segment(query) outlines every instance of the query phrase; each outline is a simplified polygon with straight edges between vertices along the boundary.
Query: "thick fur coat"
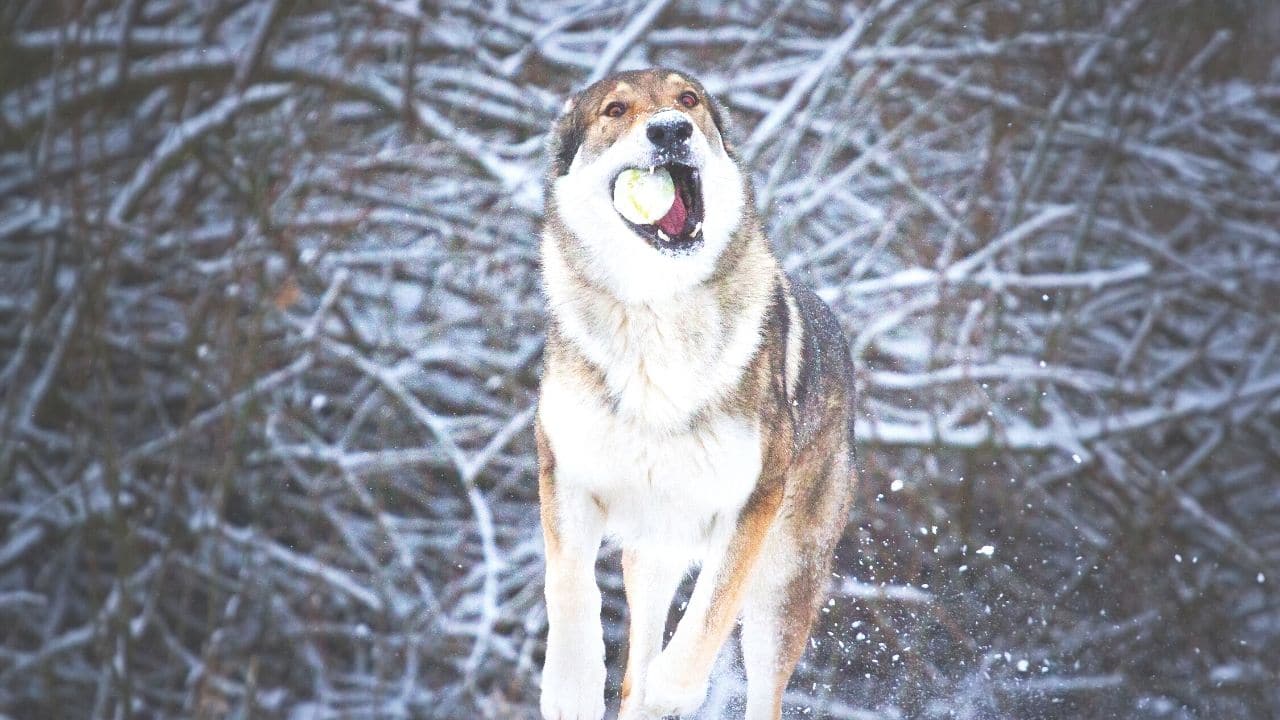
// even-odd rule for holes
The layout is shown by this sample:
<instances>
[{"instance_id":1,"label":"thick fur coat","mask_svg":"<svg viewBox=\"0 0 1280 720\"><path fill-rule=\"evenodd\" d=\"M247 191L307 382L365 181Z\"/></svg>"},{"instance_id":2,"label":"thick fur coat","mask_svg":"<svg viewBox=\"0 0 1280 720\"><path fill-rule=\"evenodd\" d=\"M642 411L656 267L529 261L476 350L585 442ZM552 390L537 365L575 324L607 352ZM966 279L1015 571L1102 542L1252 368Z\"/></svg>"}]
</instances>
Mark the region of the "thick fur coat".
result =
<instances>
[{"instance_id":1,"label":"thick fur coat","mask_svg":"<svg viewBox=\"0 0 1280 720\"><path fill-rule=\"evenodd\" d=\"M784 689L805 645L829 572L831 555L845 525L854 477L852 367L843 333L824 302L784 274L763 234L748 179L728 143L724 114L696 80L679 71L657 69L614 74L571 97L552 131L541 252L549 313L548 334L537 425L549 632L543 674L541 709L547 720L597 720L604 715L604 655L595 564L601 541L610 537L621 545L629 618L628 656L619 716L625 720L692 713L701 704L716 655L740 617L748 690L746 714L750 720L778 719ZM612 184L623 169L669 167L683 198L675 235L628 223L612 206ZM662 642L672 596L686 571L702 566L691 600L666 648Z\"/></svg>"}]
</instances>

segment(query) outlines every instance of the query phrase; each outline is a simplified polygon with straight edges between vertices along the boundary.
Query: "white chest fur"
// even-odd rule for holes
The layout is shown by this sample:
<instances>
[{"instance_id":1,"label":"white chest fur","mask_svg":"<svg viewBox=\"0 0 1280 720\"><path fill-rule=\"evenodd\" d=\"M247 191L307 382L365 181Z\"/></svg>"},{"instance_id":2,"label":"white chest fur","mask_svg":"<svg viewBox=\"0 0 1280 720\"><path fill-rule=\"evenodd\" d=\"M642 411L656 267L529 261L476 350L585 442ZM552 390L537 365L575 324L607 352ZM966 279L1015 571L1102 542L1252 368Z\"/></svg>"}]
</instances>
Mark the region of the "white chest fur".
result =
<instances>
[{"instance_id":1,"label":"white chest fur","mask_svg":"<svg viewBox=\"0 0 1280 720\"><path fill-rule=\"evenodd\" d=\"M617 415L577 384L550 372L543 382L540 415L556 462L556 482L570 493L590 493L606 507L606 531L627 544L668 545L674 547L696 547L720 529L730 526L756 483L761 466L761 435L757 424L746 419L722 415L683 432L657 431Z\"/></svg>"},{"instance_id":2,"label":"white chest fur","mask_svg":"<svg viewBox=\"0 0 1280 720\"><path fill-rule=\"evenodd\" d=\"M608 532L628 543L657 543L683 547L696 546L721 526L731 525L757 481L762 462L762 436L757 419L710 411L714 404L738 386L762 340L762 325L769 298L770 259L764 250L756 260L762 267L759 293L740 292L734 310L726 310L709 285L698 283L628 302L574 278L555 241L549 239L543 246L544 269L549 302L562 338L602 375L604 388L572 374L573 370L549 365L543 380L539 414L556 462L556 481L571 492L588 493L606 506ZM661 275L638 273L626 277L632 283L661 282ZM630 298L646 294L627 291Z\"/></svg>"},{"instance_id":3,"label":"white chest fur","mask_svg":"<svg viewBox=\"0 0 1280 720\"><path fill-rule=\"evenodd\" d=\"M699 284L649 302L623 303L599 291L586 289L566 280L569 271L553 242L544 249L544 266L550 299L563 334L586 359L603 373L607 388L618 414L656 430L672 430L686 426L694 415L736 386L761 342L761 323L765 310L764 302L752 303L729 318L709 287Z\"/></svg>"},{"instance_id":4,"label":"white chest fur","mask_svg":"<svg viewBox=\"0 0 1280 720\"><path fill-rule=\"evenodd\" d=\"M591 320L611 331L603 334L572 326L576 319L568 319L566 331L595 365L604 371L606 383L616 402L618 413L655 428L673 428L686 424L693 415L718 396L736 385L743 369L758 341L758 331L749 327L740 327L736 338L732 329L725 330L723 320L713 305L692 298L692 302L676 302L661 308L646 307L622 309L620 304L602 310L601 315Z\"/></svg>"}]
</instances>

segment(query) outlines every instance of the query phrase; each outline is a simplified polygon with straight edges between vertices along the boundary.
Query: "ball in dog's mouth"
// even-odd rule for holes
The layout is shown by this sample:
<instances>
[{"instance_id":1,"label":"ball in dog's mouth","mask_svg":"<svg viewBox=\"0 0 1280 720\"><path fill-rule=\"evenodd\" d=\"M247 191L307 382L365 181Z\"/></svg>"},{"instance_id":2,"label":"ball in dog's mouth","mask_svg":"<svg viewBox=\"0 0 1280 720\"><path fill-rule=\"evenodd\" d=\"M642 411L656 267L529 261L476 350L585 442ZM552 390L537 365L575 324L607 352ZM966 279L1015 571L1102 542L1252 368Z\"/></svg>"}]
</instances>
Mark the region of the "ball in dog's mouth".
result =
<instances>
[{"instance_id":1,"label":"ball in dog's mouth","mask_svg":"<svg viewBox=\"0 0 1280 720\"><path fill-rule=\"evenodd\" d=\"M615 209L635 232L656 248L668 252L686 252L697 248L702 242L703 205L699 174L696 168L676 162L652 167L624 169L613 181L613 198Z\"/></svg>"}]
</instances>

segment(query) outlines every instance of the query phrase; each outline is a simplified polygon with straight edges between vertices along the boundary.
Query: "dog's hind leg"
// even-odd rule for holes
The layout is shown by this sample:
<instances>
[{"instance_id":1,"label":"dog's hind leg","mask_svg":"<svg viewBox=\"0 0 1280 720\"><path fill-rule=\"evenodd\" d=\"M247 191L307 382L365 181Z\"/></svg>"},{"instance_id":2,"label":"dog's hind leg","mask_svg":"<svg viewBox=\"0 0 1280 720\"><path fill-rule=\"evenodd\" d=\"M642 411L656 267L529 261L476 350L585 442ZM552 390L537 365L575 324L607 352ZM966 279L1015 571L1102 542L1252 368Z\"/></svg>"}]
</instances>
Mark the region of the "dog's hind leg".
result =
<instances>
[{"instance_id":1,"label":"dog's hind leg","mask_svg":"<svg viewBox=\"0 0 1280 720\"><path fill-rule=\"evenodd\" d=\"M768 548L744 603L741 636L744 665L747 677L746 720L776 720L781 717L782 698L788 682L803 651L824 590L827 564L800 548L795 539L780 533L771 538L780 546Z\"/></svg>"},{"instance_id":2,"label":"dog's hind leg","mask_svg":"<svg viewBox=\"0 0 1280 720\"><path fill-rule=\"evenodd\" d=\"M622 686L620 718L626 719L633 711L643 693L644 679L649 665L662 649L663 636L672 599L679 584L689 567L688 559L672 557L669 553L653 549L625 549L622 556L623 576L629 616L628 648L626 669Z\"/></svg>"},{"instance_id":3,"label":"dog's hind leg","mask_svg":"<svg viewBox=\"0 0 1280 720\"><path fill-rule=\"evenodd\" d=\"M742 641L744 664L748 680L746 720L776 720L780 718L783 693L804 650L827 587L834 547L845 527L852 476L843 446L838 444L836 452L820 449L801 459L793 470L791 507L779 517L778 522L765 541L760 560L743 604Z\"/></svg>"}]
</instances>

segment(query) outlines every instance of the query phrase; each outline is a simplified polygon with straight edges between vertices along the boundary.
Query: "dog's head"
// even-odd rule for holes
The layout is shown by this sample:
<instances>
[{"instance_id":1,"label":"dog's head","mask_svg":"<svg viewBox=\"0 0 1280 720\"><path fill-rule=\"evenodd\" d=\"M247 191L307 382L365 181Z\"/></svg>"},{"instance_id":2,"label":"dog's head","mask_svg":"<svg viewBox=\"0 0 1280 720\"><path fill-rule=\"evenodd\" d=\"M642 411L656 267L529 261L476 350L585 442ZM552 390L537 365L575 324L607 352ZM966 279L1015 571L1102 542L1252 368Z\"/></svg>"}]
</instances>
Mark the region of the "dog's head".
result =
<instances>
[{"instance_id":1,"label":"dog's head","mask_svg":"<svg viewBox=\"0 0 1280 720\"><path fill-rule=\"evenodd\" d=\"M586 256L585 261L615 290L640 278L674 289L705 279L742 222L747 188L728 143L723 112L698 81L679 71L664 68L617 73L590 86L568 100L551 133L547 195L548 207ZM614 187L621 173L630 169L650 170L665 167L674 182L676 196L668 213L651 224L637 224L622 216L613 204Z\"/></svg>"}]
</instances>

